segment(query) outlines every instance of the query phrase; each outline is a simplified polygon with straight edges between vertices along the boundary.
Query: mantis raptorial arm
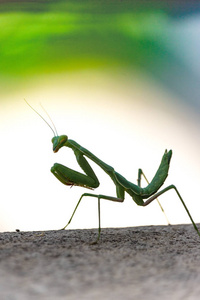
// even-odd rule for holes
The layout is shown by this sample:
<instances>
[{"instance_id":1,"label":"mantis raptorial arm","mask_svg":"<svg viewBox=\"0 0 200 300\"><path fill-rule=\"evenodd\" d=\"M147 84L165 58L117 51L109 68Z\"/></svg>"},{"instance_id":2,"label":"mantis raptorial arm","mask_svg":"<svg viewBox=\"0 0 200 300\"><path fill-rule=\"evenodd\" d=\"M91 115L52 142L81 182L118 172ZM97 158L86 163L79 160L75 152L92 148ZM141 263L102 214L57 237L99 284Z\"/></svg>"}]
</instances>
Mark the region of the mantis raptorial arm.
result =
<instances>
[{"instance_id":1,"label":"mantis raptorial arm","mask_svg":"<svg viewBox=\"0 0 200 300\"><path fill-rule=\"evenodd\" d=\"M77 186L91 189L95 189L100 185L97 177L86 158L91 160L103 169L103 170L112 180L116 187L116 197L88 193L84 193L80 198L67 225L62 229L65 229L70 223L83 197L88 196L98 198L98 211L99 227L98 236L96 242L99 240L101 231L100 218L100 199L104 199L117 202L123 202L125 198L125 192L129 194L137 205L142 206L147 206L154 200L161 195L171 189L175 189L175 190L185 209L193 225L200 237L200 233L195 223L192 218L190 213L178 191L174 185L171 185L164 189L158 192L160 188L164 183L168 175L169 166L172 155L172 150L168 151L166 149L159 167L152 181L149 183L141 169L139 169L138 181L138 185L134 184L117 172L112 167L101 160L91 152L74 141L68 139L67 135L62 135L58 136L56 129L54 131L44 118L27 103L48 125L54 133L54 137L52 138L53 150L56 153L64 146L69 148L73 151L77 161L84 173L78 172L56 162L50 170L59 181L68 186ZM141 175L144 176L148 184L145 188L141 188ZM159 204L162 210L162 206Z\"/></svg>"}]
</instances>

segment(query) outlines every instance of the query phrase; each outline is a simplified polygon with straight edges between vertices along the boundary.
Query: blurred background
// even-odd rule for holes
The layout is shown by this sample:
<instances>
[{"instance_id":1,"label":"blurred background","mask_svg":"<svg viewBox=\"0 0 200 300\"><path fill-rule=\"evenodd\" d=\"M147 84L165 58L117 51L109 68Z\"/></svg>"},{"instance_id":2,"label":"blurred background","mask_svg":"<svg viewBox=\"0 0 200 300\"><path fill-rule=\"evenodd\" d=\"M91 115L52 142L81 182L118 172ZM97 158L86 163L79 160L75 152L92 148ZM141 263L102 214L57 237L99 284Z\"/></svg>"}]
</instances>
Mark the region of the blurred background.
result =
<instances>
[{"instance_id":1,"label":"blurred background","mask_svg":"<svg viewBox=\"0 0 200 300\"><path fill-rule=\"evenodd\" d=\"M24 103L24 98L40 113L47 118L39 103L44 106L53 120L59 134L65 134L92 152L133 183L137 183L138 168L142 168L148 179L152 179L159 165L165 149L173 149L173 154L168 177L164 186L172 184L176 185L195 221L200 223L200 196L198 192L200 181L200 54L200 5L195 1L92 1L40 0L36 1L0 1L0 134L1 138L0 163L1 168L0 177L1 186L0 209L0 231L61 229L67 223L81 194L88 191L78 187L68 187L62 184L51 174L50 168L56 161L76 170L80 171L72 151L63 147L57 154L53 153L51 141L53 134L46 124ZM124 204L101 200L102 227L120 227L146 225L166 224L166 220L156 202L144 208L136 205L127 194ZM80 205L69 228L89 228L98 227L97 200L93 198L85 198ZM191 223L176 193L172 190L159 197L171 224ZM115 196L115 187L109 177L97 166L90 162L101 183L95 193Z\"/></svg>"}]
</instances>

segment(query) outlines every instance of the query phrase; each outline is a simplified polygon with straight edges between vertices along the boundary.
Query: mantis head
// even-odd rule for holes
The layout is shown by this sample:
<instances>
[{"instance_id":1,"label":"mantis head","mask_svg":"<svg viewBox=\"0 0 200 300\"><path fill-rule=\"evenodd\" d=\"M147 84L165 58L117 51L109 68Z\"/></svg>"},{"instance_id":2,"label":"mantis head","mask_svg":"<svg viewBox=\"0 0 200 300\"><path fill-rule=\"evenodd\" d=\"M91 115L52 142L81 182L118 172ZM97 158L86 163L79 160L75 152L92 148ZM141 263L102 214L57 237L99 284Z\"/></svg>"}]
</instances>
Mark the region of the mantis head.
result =
<instances>
[{"instance_id":1,"label":"mantis head","mask_svg":"<svg viewBox=\"0 0 200 300\"><path fill-rule=\"evenodd\" d=\"M68 138L66 135L62 135L60 136L54 136L52 139L53 147L53 151L54 153L58 152L59 149L63 147L66 142L67 142Z\"/></svg>"}]
</instances>

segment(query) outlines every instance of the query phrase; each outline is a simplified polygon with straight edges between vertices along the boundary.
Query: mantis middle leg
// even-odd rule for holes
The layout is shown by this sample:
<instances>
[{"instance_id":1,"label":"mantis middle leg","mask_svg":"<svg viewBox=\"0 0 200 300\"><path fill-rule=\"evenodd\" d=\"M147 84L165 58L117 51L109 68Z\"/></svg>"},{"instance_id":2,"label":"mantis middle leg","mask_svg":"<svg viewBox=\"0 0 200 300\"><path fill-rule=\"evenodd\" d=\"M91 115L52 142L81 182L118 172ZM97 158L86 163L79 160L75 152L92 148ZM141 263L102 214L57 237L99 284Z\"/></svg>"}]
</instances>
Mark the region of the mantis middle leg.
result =
<instances>
[{"instance_id":1,"label":"mantis middle leg","mask_svg":"<svg viewBox=\"0 0 200 300\"><path fill-rule=\"evenodd\" d=\"M71 217L66 225L61 230L67 229L65 228L70 224L75 213L83 197L87 196L92 197L98 198L98 235L97 239L93 242L92 243L92 244L96 244L99 240L101 232L101 228L100 213L100 199L110 200L111 201L118 202L122 202L125 200L120 198L109 196L104 195L98 194L100 195L88 193L84 193L80 198L73 212Z\"/></svg>"}]
</instances>

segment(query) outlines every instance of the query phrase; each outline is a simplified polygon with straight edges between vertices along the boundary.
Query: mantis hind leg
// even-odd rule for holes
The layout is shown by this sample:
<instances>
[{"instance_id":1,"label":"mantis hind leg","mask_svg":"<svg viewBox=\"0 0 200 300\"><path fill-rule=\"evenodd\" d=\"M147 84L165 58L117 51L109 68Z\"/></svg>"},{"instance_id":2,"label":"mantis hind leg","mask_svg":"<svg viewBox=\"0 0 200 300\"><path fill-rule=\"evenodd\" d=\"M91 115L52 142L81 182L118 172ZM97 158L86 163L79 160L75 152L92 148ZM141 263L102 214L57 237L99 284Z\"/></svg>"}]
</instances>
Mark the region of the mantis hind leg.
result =
<instances>
[{"instance_id":1,"label":"mantis hind leg","mask_svg":"<svg viewBox=\"0 0 200 300\"><path fill-rule=\"evenodd\" d=\"M141 187L141 180L142 174L144 178L148 185L149 183L149 182L142 169L139 169L138 172L138 176L137 183L138 181L138 186ZM157 197L156 200L158 204L164 215L168 225L170 225L170 223L162 206L159 200L158 199Z\"/></svg>"},{"instance_id":2,"label":"mantis hind leg","mask_svg":"<svg viewBox=\"0 0 200 300\"><path fill-rule=\"evenodd\" d=\"M159 192L158 192L154 195L144 202L143 206L147 206L148 205L154 200L161 195L171 189L174 189L176 192L184 207L192 223L194 228L197 232L200 237L200 233L190 213L184 201L176 187L173 185L171 185L167 187Z\"/></svg>"}]
</instances>

